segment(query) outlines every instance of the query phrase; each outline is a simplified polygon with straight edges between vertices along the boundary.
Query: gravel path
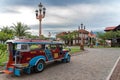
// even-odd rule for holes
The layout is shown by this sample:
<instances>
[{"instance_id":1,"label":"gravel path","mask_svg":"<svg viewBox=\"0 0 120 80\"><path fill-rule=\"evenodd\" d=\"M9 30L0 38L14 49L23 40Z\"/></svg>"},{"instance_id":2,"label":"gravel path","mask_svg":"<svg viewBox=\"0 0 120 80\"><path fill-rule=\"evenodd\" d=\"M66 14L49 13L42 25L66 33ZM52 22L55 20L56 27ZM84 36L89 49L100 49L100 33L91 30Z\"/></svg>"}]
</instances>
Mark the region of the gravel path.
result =
<instances>
[{"instance_id":1,"label":"gravel path","mask_svg":"<svg viewBox=\"0 0 120 80\"><path fill-rule=\"evenodd\" d=\"M29 75L25 74L24 74L20 77L16 77L4 74L0 74L0 80L106 80L106 79L115 63L117 59L120 55L120 49L106 48L101 49L99 48L100 49L91 48L87 48L85 52L81 54L82 53L77 53L77 54L72 56L71 61L70 63L52 63L48 64L45 70L41 73L34 73Z\"/></svg>"}]
</instances>

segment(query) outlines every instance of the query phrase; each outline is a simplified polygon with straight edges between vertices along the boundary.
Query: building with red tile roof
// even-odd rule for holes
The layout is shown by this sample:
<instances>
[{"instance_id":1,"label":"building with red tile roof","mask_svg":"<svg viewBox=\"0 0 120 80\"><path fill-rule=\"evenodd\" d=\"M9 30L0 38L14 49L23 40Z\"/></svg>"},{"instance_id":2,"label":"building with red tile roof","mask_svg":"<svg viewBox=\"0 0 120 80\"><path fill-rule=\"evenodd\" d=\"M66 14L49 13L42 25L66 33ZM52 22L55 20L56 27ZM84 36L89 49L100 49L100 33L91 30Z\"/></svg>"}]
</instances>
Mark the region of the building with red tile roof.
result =
<instances>
[{"instance_id":1,"label":"building with red tile roof","mask_svg":"<svg viewBox=\"0 0 120 80\"><path fill-rule=\"evenodd\" d=\"M69 45L69 43L72 45L80 45L80 44L82 40L83 37L84 43L85 44L89 43L88 42L88 38L95 38L97 36L95 34L88 31L84 29L79 29L77 30L76 30L72 32L62 32L56 35L57 39L58 40L62 40L60 39L62 35L63 36L64 36L68 34L73 33L74 36L70 42L69 42L67 39L63 41L66 43L64 44Z\"/></svg>"},{"instance_id":2,"label":"building with red tile roof","mask_svg":"<svg viewBox=\"0 0 120 80\"><path fill-rule=\"evenodd\" d=\"M89 31L88 37L93 38L97 37L96 36L92 31L90 33Z\"/></svg>"},{"instance_id":3,"label":"building with red tile roof","mask_svg":"<svg viewBox=\"0 0 120 80\"><path fill-rule=\"evenodd\" d=\"M117 26L114 26L110 27L106 27L104 31L113 31L116 27Z\"/></svg>"},{"instance_id":4,"label":"building with red tile roof","mask_svg":"<svg viewBox=\"0 0 120 80\"><path fill-rule=\"evenodd\" d=\"M107 31L105 32L109 31L113 31L120 30L120 25L116 26L106 27L104 31Z\"/></svg>"},{"instance_id":5,"label":"building with red tile roof","mask_svg":"<svg viewBox=\"0 0 120 80\"><path fill-rule=\"evenodd\" d=\"M114 38L108 39L111 40L111 45L112 47L116 46L120 46L120 37L118 37ZM120 31L120 25L117 26L107 27L106 27L104 31L106 32L113 31Z\"/></svg>"}]
</instances>

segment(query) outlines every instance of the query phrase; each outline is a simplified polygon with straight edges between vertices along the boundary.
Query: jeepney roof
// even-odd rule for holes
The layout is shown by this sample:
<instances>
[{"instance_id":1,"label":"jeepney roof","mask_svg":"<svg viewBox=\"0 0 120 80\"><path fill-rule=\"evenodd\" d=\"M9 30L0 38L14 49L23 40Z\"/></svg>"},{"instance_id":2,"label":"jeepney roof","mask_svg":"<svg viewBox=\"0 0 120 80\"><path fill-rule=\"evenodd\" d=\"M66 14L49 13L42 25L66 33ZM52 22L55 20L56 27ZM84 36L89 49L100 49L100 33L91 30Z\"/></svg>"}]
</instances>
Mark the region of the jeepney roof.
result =
<instances>
[{"instance_id":1,"label":"jeepney roof","mask_svg":"<svg viewBox=\"0 0 120 80\"><path fill-rule=\"evenodd\" d=\"M37 40L33 39L35 40L31 39L33 40L29 39L20 39L16 40L7 40L6 43L11 43L9 42L16 44L63 44L63 42L55 41L42 40L35 39Z\"/></svg>"}]
</instances>

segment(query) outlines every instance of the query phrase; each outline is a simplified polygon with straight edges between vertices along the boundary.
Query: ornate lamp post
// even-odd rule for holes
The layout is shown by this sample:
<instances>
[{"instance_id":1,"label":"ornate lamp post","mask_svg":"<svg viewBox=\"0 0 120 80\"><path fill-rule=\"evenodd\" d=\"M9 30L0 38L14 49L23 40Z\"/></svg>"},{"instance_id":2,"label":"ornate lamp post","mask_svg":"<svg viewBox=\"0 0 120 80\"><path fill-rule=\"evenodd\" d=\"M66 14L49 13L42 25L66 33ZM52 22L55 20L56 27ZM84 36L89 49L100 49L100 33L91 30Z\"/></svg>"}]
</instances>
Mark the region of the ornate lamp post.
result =
<instances>
[{"instance_id":1,"label":"ornate lamp post","mask_svg":"<svg viewBox=\"0 0 120 80\"><path fill-rule=\"evenodd\" d=\"M81 22L81 38L80 49L83 50L84 50L84 40L83 36L84 34L82 30L83 30L86 28L84 26L84 29L83 28L83 24Z\"/></svg>"},{"instance_id":2,"label":"ornate lamp post","mask_svg":"<svg viewBox=\"0 0 120 80\"><path fill-rule=\"evenodd\" d=\"M86 39L85 34L84 32L83 36L84 34L83 40L83 44L84 44ZM86 29L85 25L84 27L84 31Z\"/></svg>"},{"instance_id":3,"label":"ornate lamp post","mask_svg":"<svg viewBox=\"0 0 120 80\"><path fill-rule=\"evenodd\" d=\"M36 13L36 19L40 20L39 21L39 37L41 37L42 33L41 23L43 18L45 17L46 9L47 8L43 7L44 6L40 3L38 6L39 8L40 9L35 11Z\"/></svg>"}]
</instances>

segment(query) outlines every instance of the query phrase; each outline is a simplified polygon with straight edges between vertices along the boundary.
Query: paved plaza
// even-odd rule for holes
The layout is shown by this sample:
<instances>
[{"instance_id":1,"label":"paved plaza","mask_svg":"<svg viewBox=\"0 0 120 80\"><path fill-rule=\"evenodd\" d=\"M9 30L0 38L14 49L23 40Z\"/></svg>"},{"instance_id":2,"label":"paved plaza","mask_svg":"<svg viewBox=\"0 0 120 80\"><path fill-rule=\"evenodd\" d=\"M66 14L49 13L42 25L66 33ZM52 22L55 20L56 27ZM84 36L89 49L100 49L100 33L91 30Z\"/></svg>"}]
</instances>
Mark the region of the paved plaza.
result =
<instances>
[{"instance_id":1,"label":"paved plaza","mask_svg":"<svg viewBox=\"0 0 120 80\"><path fill-rule=\"evenodd\" d=\"M120 49L118 48L86 48L86 51L74 54L71 58L71 62L69 63L52 63L48 64L45 70L41 73L34 73L29 75L27 74L22 74L22 76L21 77L17 77L4 74L0 74L0 80L106 80L106 79L108 76L116 61L120 55Z\"/></svg>"}]
</instances>

